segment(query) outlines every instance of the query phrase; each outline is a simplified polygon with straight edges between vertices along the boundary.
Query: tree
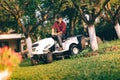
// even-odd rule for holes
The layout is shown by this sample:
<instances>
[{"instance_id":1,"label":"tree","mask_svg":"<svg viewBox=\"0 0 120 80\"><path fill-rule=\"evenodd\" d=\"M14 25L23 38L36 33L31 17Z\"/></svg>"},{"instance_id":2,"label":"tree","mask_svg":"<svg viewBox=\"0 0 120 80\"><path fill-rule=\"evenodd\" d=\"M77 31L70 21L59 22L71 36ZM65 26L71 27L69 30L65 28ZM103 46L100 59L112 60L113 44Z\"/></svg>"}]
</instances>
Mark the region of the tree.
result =
<instances>
[{"instance_id":1,"label":"tree","mask_svg":"<svg viewBox=\"0 0 120 80\"><path fill-rule=\"evenodd\" d=\"M40 4L39 2L41 1L37 0L33 0L35 1L31 0L0 0L0 6L6 11L12 15L17 22L18 26L20 27L25 36L28 49L28 51L31 55L32 49L32 43L30 35L30 33L32 33L37 26L38 28L38 25L42 24L46 19L46 14L40 16L42 16L42 17L39 21L38 23L35 17L35 11L38 7L38 4ZM27 20L26 23L24 22L23 17L23 16L27 17L25 19Z\"/></svg>"},{"instance_id":2,"label":"tree","mask_svg":"<svg viewBox=\"0 0 120 80\"><path fill-rule=\"evenodd\" d=\"M69 21L68 25L69 29L70 34L69 32L70 36L74 36L74 32L75 26L78 22L79 20L79 14L75 7L73 5L71 1L70 0L66 0L62 2L61 10L63 15L66 16Z\"/></svg>"},{"instance_id":3,"label":"tree","mask_svg":"<svg viewBox=\"0 0 120 80\"><path fill-rule=\"evenodd\" d=\"M120 0L110 0L110 1L104 8L104 14L100 16L102 16L102 18L103 18L110 23L112 23L113 24L117 34L117 35L120 40L120 23L119 25L120 21Z\"/></svg>"},{"instance_id":4,"label":"tree","mask_svg":"<svg viewBox=\"0 0 120 80\"><path fill-rule=\"evenodd\" d=\"M94 49L94 51L98 49L98 46L96 38L96 34L94 25L95 19L99 16L101 12L103 7L110 1L108 0L96 0L98 1L94 0L80 0L82 1L76 0L72 0L72 1L74 5L77 9L78 11L79 9L79 13L83 21L87 24L88 28L88 31L90 39L90 44L93 51Z\"/></svg>"},{"instance_id":5,"label":"tree","mask_svg":"<svg viewBox=\"0 0 120 80\"><path fill-rule=\"evenodd\" d=\"M16 22L14 20L13 16L9 13L5 11L1 6L0 8L0 29L1 33L6 32L10 32L8 31L12 28L14 28L15 31L17 31L16 28L13 27L16 26ZM9 27L8 28L8 26L9 26Z\"/></svg>"}]
</instances>

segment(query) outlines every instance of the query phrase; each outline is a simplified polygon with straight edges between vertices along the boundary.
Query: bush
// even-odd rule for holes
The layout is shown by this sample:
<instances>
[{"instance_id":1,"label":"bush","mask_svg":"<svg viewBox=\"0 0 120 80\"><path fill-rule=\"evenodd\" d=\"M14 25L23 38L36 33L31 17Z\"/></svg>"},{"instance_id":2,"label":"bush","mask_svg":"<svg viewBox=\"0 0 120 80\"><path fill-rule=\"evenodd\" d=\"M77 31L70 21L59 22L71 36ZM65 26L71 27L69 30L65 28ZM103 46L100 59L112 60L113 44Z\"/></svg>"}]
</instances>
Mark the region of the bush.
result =
<instances>
[{"instance_id":1,"label":"bush","mask_svg":"<svg viewBox=\"0 0 120 80\"><path fill-rule=\"evenodd\" d=\"M12 71L13 68L17 66L18 66L22 59L22 56L19 54L15 52L10 48L9 49L6 45L5 47L0 48L0 71L3 71L7 69L11 71Z\"/></svg>"},{"instance_id":2,"label":"bush","mask_svg":"<svg viewBox=\"0 0 120 80\"><path fill-rule=\"evenodd\" d=\"M96 25L96 35L100 37L102 40L112 40L117 39L117 34L116 33L113 25L107 23L103 23L101 22L100 24Z\"/></svg>"},{"instance_id":3,"label":"bush","mask_svg":"<svg viewBox=\"0 0 120 80\"><path fill-rule=\"evenodd\" d=\"M89 52L93 52L92 51L90 47L86 47L86 48L79 53L79 54L71 56L70 58L72 59L82 57L86 57L90 56L91 53Z\"/></svg>"}]
</instances>

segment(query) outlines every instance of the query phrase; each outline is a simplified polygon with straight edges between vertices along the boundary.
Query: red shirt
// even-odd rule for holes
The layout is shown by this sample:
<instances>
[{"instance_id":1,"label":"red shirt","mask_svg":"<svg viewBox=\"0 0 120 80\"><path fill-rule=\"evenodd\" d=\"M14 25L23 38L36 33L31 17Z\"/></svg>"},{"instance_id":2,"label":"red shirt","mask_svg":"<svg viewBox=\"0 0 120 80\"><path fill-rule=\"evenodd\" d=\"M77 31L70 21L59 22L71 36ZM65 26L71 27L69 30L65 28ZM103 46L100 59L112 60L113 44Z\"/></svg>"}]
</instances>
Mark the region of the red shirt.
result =
<instances>
[{"instance_id":1,"label":"red shirt","mask_svg":"<svg viewBox=\"0 0 120 80\"><path fill-rule=\"evenodd\" d=\"M64 21L63 21L59 24L60 23L56 21L53 25L52 28L53 28L58 32L62 31L63 34L67 33L66 32L66 25Z\"/></svg>"}]
</instances>

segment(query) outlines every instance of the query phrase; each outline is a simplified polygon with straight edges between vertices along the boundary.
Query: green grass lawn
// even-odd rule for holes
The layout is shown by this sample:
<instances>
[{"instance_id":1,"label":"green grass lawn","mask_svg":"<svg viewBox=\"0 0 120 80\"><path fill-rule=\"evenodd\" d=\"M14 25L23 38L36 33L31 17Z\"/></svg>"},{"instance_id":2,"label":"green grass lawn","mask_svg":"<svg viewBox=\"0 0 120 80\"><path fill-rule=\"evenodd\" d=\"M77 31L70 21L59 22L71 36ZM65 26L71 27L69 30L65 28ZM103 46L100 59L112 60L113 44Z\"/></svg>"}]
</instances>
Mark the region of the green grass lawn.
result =
<instances>
[{"instance_id":1,"label":"green grass lawn","mask_svg":"<svg viewBox=\"0 0 120 80\"><path fill-rule=\"evenodd\" d=\"M84 57L76 57L69 59L62 60L56 61L52 62L54 63L46 64L42 64L34 66L31 66L29 60L24 60L21 64L21 66L16 69L13 73L11 77L11 80L120 80L120 49L107 50L107 48L112 47L110 46L117 45L119 48L120 46L120 40L115 41L107 42L105 43L100 45L100 47L98 51L99 53L100 54L96 56Z\"/></svg>"}]
</instances>

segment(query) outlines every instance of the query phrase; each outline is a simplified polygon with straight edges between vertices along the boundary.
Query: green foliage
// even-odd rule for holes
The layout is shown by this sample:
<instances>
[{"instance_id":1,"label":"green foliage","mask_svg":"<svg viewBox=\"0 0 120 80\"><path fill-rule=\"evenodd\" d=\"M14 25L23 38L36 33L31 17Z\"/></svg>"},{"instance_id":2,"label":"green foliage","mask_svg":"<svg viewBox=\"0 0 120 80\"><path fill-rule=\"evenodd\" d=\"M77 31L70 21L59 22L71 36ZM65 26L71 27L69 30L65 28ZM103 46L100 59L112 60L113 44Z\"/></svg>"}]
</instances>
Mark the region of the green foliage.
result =
<instances>
[{"instance_id":1,"label":"green foliage","mask_svg":"<svg viewBox=\"0 0 120 80\"><path fill-rule=\"evenodd\" d=\"M42 39L48 37L52 36L51 35L52 24L51 26L50 22L49 24L45 25L47 26L41 27L40 32L40 36Z\"/></svg>"},{"instance_id":2,"label":"green foliage","mask_svg":"<svg viewBox=\"0 0 120 80\"><path fill-rule=\"evenodd\" d=\"M29 20L30 20L28 24L26 25L25 26L28 31L31 24L33 27L35 23L36 24L35 11L37 9L41 11L41 17L46 14L50 14L48 16L48 22L49 20L51 24L52 23L54 22L55 15L58 13L62 13L68 20L69 18L70 24L69 22L67 31L69 35L71 31L74 30L75 35L81 34L84 33L81 21L81 17L79 13L79 10L76 9L75 6L73 6L72 0L40 0L10 0L14 3L12 4L18 5L20 9L19 10L20 14L21 12L21 18L23 18L25 23L28 23L26 22L25 21L26 17L29 16ZM105 0L73 0L82 10L84 14L88 14L92 12L91 18L94 17L95 14L97 14L96 12L97 12L101 9L103 4ZM21 30L16 26L18 26L17 21L13 18L11 14L4 10L0 8L1 11L0 16L0 22L3 22L0 25L1 30L5 31L9 29L10 28L15 29L16 32L21 32ZM107 24L106 23L103 27L103 23L96 25L99 27L96 27L97 35L101 37L102 39L109 40L116 38L116 34L112 26L113 25ZM40 36L42 38L49 37L50 35L51 25L46 27L43 27L43 22L39 25L42 26L41 29L35 27L35 28L31 34L37 37L38 36ZM116 5L118 7L120 3L119 0L110 0L110 3L113 7L111 11L113 11L116 9ZM71 25L73 24L74 22L76 26L72 27L75 29L72 29ZM10 4L12 8L14 9L13 5L11 4ZM95 13L91 11L95 10L95 12ZM91 19L91 21L94 21L94 19ZM6 1L10 3L9 0L8 1ZM0 1L3 2L3 0ZM115 5L115 9L114 7Z\"/></svg>"},{"instance_id":3,"label":"green foliage","mask_svg":"<svg viewBox=\"0 0 120 80\"><path fill-rule=\"evenodd\" d=\"M105 16L107 17L104 17L104 19L111 23L115 26L117 23L118 22L120 21L119 18L120 20L120 15L119 17L120 11L120 0L110 0L108 4L105 6L105 10L103 11L107 14Z\"/></svg>"},{"instance_id":4,"label":"green foliage","mask_svg":"<svg viewBox=\"0 0 120 80\"><path fill-rule=\"evenodd\" d=\"M80 51L79 55L80 57L84 57L84 56L92 51L90 47L85 48L81 53Z\"/></svg>"},{"instance_id":5,"label":"green foliage","mask_svg":"<svg viewBox=\"0 0 120 80\"><path fill-rule=\"evenodd\" d=\"M114 5L117 4L119 5L120 4L120 0L110 0L110 4Z\"/></svg>"},{"instance_id":6,"label":"green foliage","mask_svg":"<svg viewBox=\"0 0 120 80\"><path fill-rule=\"evenodd\" d=\"M19 66L22 67L26 67L24 66L28 67L26 66L31 66L30 58L25 58Z\"/></svg>"},{"instance_id":7,"label":"green foliage","mask_svg":"<svg viewBox=\"0 0 120 80\"><path fill-rule=\"evenodd\" d=\"M102 22L98 24L97 24L95 28L96 28L96 35L98 36L103 40L112 40L117 39L117 34L116 33L113 25L105 22L100 21Z\"/></svg>"},{"instance_id":8,"label":"green foliage","mask_svg":"<svg viewBox=\"0 0 120 80\"><path fill-rule=\"evenodd\" d=\"M113 40L118 39L118 38L113 25L108 23L104 21L100 21L102 22L96 24L95 26L97 27L95 27L96 33L97 37L98 36L103 40L110 40L108 41ZM85 37L87 33L84 31L83 25L79 24L76 24L75 29L75 35L83 34Z\"/></svg>"},{"instance_id":9,"label":"green foliage","mask_svg":"<svg viewBox=\"0 0 120 80\"><path fill-rule=\"evenodd\" d=\"M45 37L50 37L51 36L51 32L52 24L48 22L48 23L43 26L39 26L35 29L34 33L31 34L32 38L33 43L34 42L39 40L40 39L47 38Z\"/></svg>"},{"instance_id":10,"label":"green foliage","mask_svg":"<svg viewBox=\"0 0 120 80\"><path fill-rule=\"evenodd\" d=\"M23 16L28 16L30 19L29 18L30 22L29 20L29 25L34 25L35 24L37 19L35 17L35 11L38 7L38 4L41 3L37 1L39 0L19 0L19 4L20 8L24 11L24 14L21 16L25 17Z\"/></svg>"},{"instance_id":11,"label":"green foliage","mask_svg":"<svg viewBox=\"0 0 120 80\"><path fill-rule=\"evenodd\" d=\"M84 2L89 10L91 10L96 7L102 8L102 6L105 0L86 0L81 2Z\"/></svg>"},{"instance_id":12,"label":"green foliage","mask_svg":"<svg viewBox=\"0 0 120 80\"><path fill-rule=\"evenodd\" d=\"M6 12L6 14L2 13L2 14L6 19L5 21L5 18L3 24L2 22L2 27L11 28L16 30L16 28L18 32L20 29L18 28L18 24L19 24L17 20L20 18L24 18L22 17L26 18L24 17L27 16L31 19L29 19L30 21L29 20L29 25L32 25L36 23L35 12L36 7L37 9L37 4L38 4L37 0L33 1L34 0L30 1L32 0L4 0L6 1L2 0L1 1L0 5L1 4L0 8L4 11L2 12ZM6 22L7 25L5 25ZM21 27L20 25L19 27ZM28 25L27 26L28 28Z\"/></svg>"},{"instance_id":13,"label":"green foliage","mask_svg":"<svg viewBox=\"0 0 120 80\"><path fill-rule=\"evenodd\" d=\"M15 27L17 26L17 24L12 15L13 14L11 14L6 11L0 6L0 31L2 32L6 32L10 29L12 28L13 29L17 32L18 30L17 31Z\"/></svg>"},{"instance_id":14,"label":"green foliage","mask_svg":"<svg viewBox=\"0 0 120 80\"><path fill-rule=\"evenodd\" d=\"M88 47L86 48L79 53L79 54L71 56L70 58L72 59L77 58L86 57L84 56L89 57L89 54L92 54L89 52L93 52L92 51L90 47Z\"/></svg>"},{"instance_id":15,"label":"green foliage","mask_svg":"<svg viewBox=\"0 0 120 80\"><path fill-rule=\"evenodd\" d=\"M93 12L93 8L94 9L97 11L98 11L103 8L103 5L106 0L80 0L82 1L76 0L72 0L77 2L75 2L78 6L79 4L79 7L83 9L87 9L87 12L91 12L89 13Z\"/></svg>"}]
</instances>

